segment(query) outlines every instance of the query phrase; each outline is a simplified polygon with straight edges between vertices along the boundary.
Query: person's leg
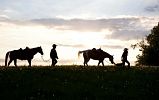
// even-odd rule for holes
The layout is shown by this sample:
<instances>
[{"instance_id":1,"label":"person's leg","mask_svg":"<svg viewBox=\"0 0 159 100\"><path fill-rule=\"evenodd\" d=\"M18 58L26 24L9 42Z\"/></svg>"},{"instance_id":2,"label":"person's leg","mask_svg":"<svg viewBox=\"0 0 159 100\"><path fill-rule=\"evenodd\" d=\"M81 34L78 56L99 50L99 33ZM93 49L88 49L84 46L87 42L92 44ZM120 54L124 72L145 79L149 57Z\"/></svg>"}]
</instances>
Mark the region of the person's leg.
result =
<instances>
[{"instance_id":1,"label":"person's leg","mask_svg":"<svg viewBox=\"0 0 159 100\"><path fill-rule=\"evenodd\" d=\"M127 59L126 64L127 62L129 69L130 67L130 63Z\"/></svg>"},{"instance_id":2,"label":"person's leg","mask_svg":"<svg viewBox=\"0 0 159 100\"><path fill-rule=\"evenodd\" d=\"M122 63L122 67L125 67L125 61L123 59Z\"/></svg>"},{"instance_id":3,"label":"person's leg","mask_svg":"<svg viewBox=\"0 0 159 100\"><path fill-rule=\"evenodd\" d=\"M54 65L58 62L57 61L56 59L52 59L52 66L56 66Z\"/></svg>"},{"instance_id":4,"label":"person's leg","mask_svg":"<svg viewBox=\"0 0 159 100\"><path fill-rule=\"evenodd\" d=\"M54 59L52 59L52 62L51 66L54 66Z\"/></svg>"},{"instance_id":5,"label":"person's leg","mask_svg":"<svg viewBox=\"0 0 159 100\"><path fill-rule=\"evenodd\" d=\"M56 65L57 61L58 60L54 59L54 67Z\"/></svg>"}]
</instances>

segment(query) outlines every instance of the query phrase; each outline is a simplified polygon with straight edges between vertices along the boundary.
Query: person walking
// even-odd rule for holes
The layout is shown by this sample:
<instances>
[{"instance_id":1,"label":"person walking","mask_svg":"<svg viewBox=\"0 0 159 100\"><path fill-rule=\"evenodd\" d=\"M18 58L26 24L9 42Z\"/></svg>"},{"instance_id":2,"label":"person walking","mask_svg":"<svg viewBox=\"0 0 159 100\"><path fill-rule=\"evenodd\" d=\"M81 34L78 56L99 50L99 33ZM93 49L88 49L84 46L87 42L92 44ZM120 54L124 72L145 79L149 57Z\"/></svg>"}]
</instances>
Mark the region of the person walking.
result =
<instances>
[{"instance_id":1,"label":"person walking","mask_svg":"<svg viewBox=\"0 0 159 100\"><path fill-rule=\"evenodd\" d=\"M50 58L52 59L52 63L51 66L55 66L55 65L57 62L58 56L56 50L56 46L58 45L54 44L52 45L53 49L52 47L50 54Z\"/></svg>"},{"instance_id":2,"label":"person walking","mask_svg":"<svg viewBox=\"0 0 159 100\"><path fill-rule=\"evenodd\" d=\"M130 68L130 63L127 59L128 53L128 48L124 48L124 51L121 57L122 65L124 67L125 67L125 63L127 63L129 68Z\"/></svg>"}]
</instances>

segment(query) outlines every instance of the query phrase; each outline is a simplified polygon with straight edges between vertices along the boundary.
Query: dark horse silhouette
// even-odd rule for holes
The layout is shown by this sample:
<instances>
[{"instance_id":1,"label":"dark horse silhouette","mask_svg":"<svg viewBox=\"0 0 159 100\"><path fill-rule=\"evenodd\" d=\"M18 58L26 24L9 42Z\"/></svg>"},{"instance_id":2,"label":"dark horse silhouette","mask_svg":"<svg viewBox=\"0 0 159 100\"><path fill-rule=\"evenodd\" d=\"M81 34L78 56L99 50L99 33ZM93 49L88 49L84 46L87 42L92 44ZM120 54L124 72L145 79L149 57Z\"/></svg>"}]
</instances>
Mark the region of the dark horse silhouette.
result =
<instances>
[{"instance_id":1,"label":"dark horse silhouette","mask_svg":"<svg viewBox=\"0 0 159 100\"><path fill-rule=\"evenodd\" d=\"M14 60L14 64L17 68L17 59L23 60L27 60L29 64L30 68L31 66L31 61L36 53L41 53L39 54L43 55L43 52L41 47L31 48L25 47L27 48L23 50L20 48L19 50L15 50L7 52L5 58L5 66L9 66L12 61ZM9 62L7 62L8 57L10 57L10 58Z\"/></svg>"},{"instance_id":2,"label":"dark horse silhouette","mask_svg":"<svg viewBox=\"0 0 159 100\"><path fill-rule=\"evenodd\" d=\"M110 58L109 59L112 64L115 64L113 60L114 59L112 55L109 54L101 49L97 49L97 50L94 48L92 49L81 51L78 52L78 56L82 53L83 53L84 61L84 66L87 65L88 67L88 64L87 64L90 59L97 60L99 60L98 67L100 64L101 62L104 67L104 62L102 61L106 58Z\"/></svg>"}]
</instances>

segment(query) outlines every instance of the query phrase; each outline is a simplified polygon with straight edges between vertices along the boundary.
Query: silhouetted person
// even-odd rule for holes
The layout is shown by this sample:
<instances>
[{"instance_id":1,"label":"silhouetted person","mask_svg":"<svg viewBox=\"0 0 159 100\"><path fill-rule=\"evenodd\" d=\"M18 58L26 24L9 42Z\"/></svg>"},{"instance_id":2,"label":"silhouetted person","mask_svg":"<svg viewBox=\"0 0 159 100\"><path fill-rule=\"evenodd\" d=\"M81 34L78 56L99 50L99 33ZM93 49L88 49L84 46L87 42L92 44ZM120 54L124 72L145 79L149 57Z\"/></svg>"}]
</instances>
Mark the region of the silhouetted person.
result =
<instances>
[{"instance_id":1,"label":"silhouetted person","mask_svg":"<svg viewBox=\"0 0 159 100\"><path fill-rule=\"evenodd\" d=\"M56 62L57 64L58 55L57 57L56 46L58 45L54 44L52 45L53 49L52 47L50 54L50 58L52 59L52 66L55 66Z\"/></svg>"},{"instance_id":2,"label":"silhouetted person","mask_svg":"<svg viewBox=\"0 0 159 100\"><path fill-rule=\"evenodd\" d=\"M124 51L121 57L121 59L123 67L125 67L125 63L127 63L129 68L130 68L130 64L128 60L127 59L128 53L128 49L126 48L124 48Z\"/></svg>"}]
</instances>

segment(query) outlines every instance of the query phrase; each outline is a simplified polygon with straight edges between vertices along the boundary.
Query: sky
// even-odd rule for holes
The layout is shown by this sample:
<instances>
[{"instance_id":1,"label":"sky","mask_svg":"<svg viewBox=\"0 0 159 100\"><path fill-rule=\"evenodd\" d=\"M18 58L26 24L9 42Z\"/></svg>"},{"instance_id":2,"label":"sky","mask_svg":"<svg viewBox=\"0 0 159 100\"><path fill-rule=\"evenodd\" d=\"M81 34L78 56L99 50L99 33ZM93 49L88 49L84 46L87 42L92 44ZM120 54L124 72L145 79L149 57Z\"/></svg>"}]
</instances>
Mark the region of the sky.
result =
<instances>
[{"instance_id":1,"label":"sky","mask_svg":"<svg viewBox=\"0 0 159 100\"><path fill-rule=\"evenodd\" d=\"M50 58L49 55L53 43L57 44L57 52L59 57L58 61L58 65L69 64L75 64L82 65L83 61L82 54L80 58L77 57L78 51L90 49L95 48L101 48L112 55L114 55L114 59L116 63L120 62L121 57L124 47L129 49L128 59L133 65L136 60L136 56L140 53L138 49L133 50L130 46L136 43L145 38L145 36L151 33L151 29L158 24L159 18L159 0L0 0L0 40L0 65L4 65L4 60L6 52L17 49L22 48L24 49L27 46L31 48L41 46L43 49L44 54L43 58L47 60ZM35 65L50 65L52 62L43 62L41 58L40 54L37 54L32 62L34 66ZM27 61L18 61L18 64L27 65ZM96 64L99 62L91 60L88 64ZM109 64L109 60L106 59L105 65Z\"/></svg>"}]
</instances>

